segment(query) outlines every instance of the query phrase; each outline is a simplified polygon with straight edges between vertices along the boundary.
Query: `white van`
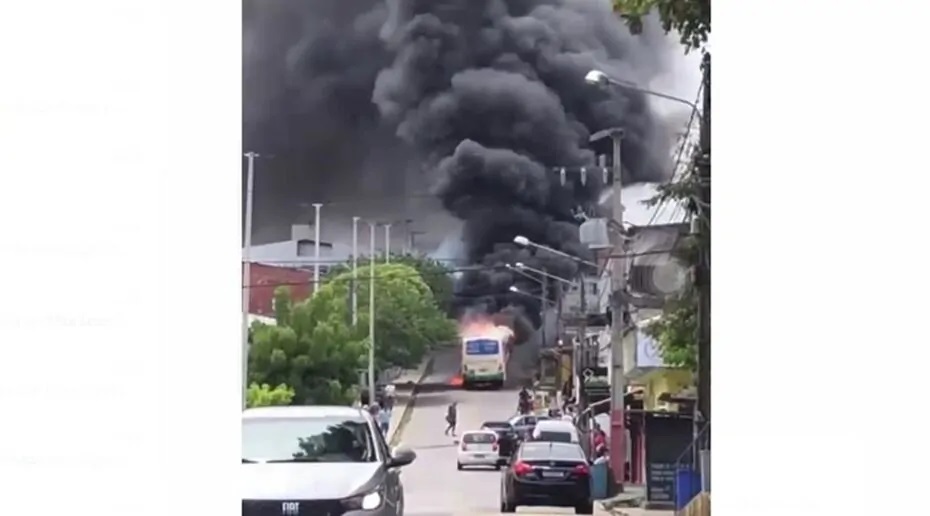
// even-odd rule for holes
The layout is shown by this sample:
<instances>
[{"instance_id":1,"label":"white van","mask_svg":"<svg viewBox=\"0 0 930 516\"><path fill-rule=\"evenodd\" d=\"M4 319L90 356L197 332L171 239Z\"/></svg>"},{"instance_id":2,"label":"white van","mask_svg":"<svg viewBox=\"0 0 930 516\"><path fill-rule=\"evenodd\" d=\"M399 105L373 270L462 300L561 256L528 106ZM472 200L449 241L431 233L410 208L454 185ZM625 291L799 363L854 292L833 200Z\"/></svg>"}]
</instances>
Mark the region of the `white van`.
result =
<instances>
[{"instance_id":1,"label":"white van","mask_svg":"<svg viewBox=\"0 0 930 516\"><path fill-rule=\"evenodd\" d=\"M571 421L557 420L542 420L537 422L532 434L532 441L560 442L580 444L580 436L577 428Z\"/></svg>"}]
</instances>

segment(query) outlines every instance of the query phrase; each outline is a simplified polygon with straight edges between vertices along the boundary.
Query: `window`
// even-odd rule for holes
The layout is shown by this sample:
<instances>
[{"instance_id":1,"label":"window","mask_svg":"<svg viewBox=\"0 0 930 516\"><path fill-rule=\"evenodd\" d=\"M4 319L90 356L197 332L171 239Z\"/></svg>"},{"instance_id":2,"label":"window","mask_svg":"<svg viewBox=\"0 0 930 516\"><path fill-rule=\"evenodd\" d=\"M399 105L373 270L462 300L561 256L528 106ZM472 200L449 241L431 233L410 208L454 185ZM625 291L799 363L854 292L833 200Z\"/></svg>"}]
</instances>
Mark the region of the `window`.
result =
<instances>
[{"instance_id":1,"label":"window","mask_svg":"<svg viewBox=\"0 0 930 516\"><path fill-rule=\"evenodd\" d=\"M302 239L297 241L297 248L296 250L297 256L303 257L304 256L314 256L315 252L315 246L313 240Z\"/></svg>"},{"instance_id":2,"label":"window","mask_svg":"<svg viewBox=\"0 0 930 516\"><path fill-rule=\"evenodd\" d=\"M466 433L463 438L463 442L467 444L490 444L496 442L496 435L489 433Z\"/></svg>"},{"instance_id":3,"label":"window","mask_svg":"<svg viewBox=\"0 0 930 516\"><path fill-rule=\"evenodd\" d=\"M343 417L315 417L311 418L266 418L246 419L242 420L242 459L261 461L303 461L337 463L346 462L375 462L377 459L370 429L366 421L359 419L347 419Z\"/></svg>"},{"instance_id":4,"label":"window","mask_svg":"<svg viewBox=\"0 0 930 516\"><path fill-rule=\"evenodd\" d=\"M578 446L543 443L525 443L520 452L521 458L529 460L585 460L585 456L583 450Z\"/></svg>"},{"instance_id":5,"label":"window","mask_svg":"<svg viewBox=\"0 0 930 516\"><path fill-rule=\"evenodd\" d=\"M491 339L474 339L466 341L466 355L496 355L500 353L500 345L498 341Z\"/></svg>"},{"instance_id":6,"label":"window","mask_svg":"<svg viewBox=\"0 0 930 516\"><path fill-rule=\"evenodd\" d=\"M572 442L572 438L571 434L567 432L549 431L543 431L536 432L534 440L549 442L553 442L568 443Z\"/></svg>"}]
</instances>

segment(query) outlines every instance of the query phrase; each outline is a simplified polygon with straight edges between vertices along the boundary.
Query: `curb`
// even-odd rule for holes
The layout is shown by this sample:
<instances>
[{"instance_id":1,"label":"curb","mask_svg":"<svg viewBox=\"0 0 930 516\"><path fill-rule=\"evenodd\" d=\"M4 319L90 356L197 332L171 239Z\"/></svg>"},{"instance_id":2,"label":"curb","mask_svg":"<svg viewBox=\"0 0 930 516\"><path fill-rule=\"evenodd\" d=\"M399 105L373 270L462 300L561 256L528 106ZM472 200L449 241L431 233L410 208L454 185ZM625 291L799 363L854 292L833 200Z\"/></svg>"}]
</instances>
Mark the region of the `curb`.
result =
<instances>
[{"instance_id":1,"label":"curb","mask_svg":"<svg viewBox=\"0 0 930 516\"><path fill-rule=\"evenodd\" d=\"M427 360L419 377L415 384L413 384L409 394L407 402L404 406L398 424L392 429L388 441L389 446L393 447L399 444L404 428L411 418L420 384L431 374L435 357L431 354Z\"/></svg>"}]
</instances>

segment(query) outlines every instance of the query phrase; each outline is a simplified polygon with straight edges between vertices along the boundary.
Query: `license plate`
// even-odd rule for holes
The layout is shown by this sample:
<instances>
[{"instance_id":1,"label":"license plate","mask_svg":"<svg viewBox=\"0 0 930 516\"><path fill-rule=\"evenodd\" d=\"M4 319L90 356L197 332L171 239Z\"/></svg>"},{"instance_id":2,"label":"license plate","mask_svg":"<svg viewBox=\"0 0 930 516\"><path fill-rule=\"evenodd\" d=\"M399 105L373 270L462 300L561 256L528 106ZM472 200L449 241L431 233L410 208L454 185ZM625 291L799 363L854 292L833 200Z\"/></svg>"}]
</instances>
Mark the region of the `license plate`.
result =
<instances>
[{"instance_id":1,"label":"license plate","mask_svg":"<svg viewBox=\"0 0 930 516\"><path fill-rule=\"evenodd\" d=\"M486 455L484 454L474 454L474 458L485 458Z\"/></svg>"},{"instance_id":2,"label":"license plate","mask_svg":"<svg viewBox=\"0 0 930 516\"><path fill-rule=\"evenodd\" d=\"M543 479L544 478L561 478L563 477L563 473L561 472L546 471L542 472Z\"/></svg>"}]
</instances>

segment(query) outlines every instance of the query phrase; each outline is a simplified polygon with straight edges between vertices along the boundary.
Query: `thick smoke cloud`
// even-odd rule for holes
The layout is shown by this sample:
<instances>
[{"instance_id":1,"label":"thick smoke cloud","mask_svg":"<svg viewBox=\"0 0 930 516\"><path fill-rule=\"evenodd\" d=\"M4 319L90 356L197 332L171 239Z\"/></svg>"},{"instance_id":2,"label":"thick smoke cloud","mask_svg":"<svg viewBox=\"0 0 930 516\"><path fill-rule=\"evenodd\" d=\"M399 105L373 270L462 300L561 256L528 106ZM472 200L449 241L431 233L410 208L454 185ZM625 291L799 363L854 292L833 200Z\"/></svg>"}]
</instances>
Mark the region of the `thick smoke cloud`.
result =
<instances>
[{"instance_id":1,"label":"thick smoke cloud","mask_svg":"<svg viewBox=\"0 0 930 516\"><path fill-rule=\"evenodd\" d=\"M597 68L642 85L666 68L666 46L661 34L632 37L611 12L607 0L419 0L282 2L251 0L246 15L246 96L245 139L256 148L269 147L289 157L285 161L308 176L323 168L330 180L351 187L376 175L384 184L415 169L448 211L463 221L466 260L485 269L463 273L457 287L464 306L532 314L539 311L533 300L507 291L511 284L535 293L539 285L500 266L520 261L566 278L578 273L572 261L515 247L513 237L520 234L547 246L584 257L587 251L578 243L576 209L591 209L600 187L600 176L592 173L584 185L572 177L564 186L554 168L594 166L596 153L586 143L592 132L617 125L625 129L623 152L624 182L631 183L663 180L668 175L668 132L650 111L645 98L637 93L597 91L583 81L587 70ZM250 26L258 35L268 31L277 17L283 21L267 40L248 38ZM318 187L322 177L306 177L306 184Z\"/></svg>"}]
</instances>

